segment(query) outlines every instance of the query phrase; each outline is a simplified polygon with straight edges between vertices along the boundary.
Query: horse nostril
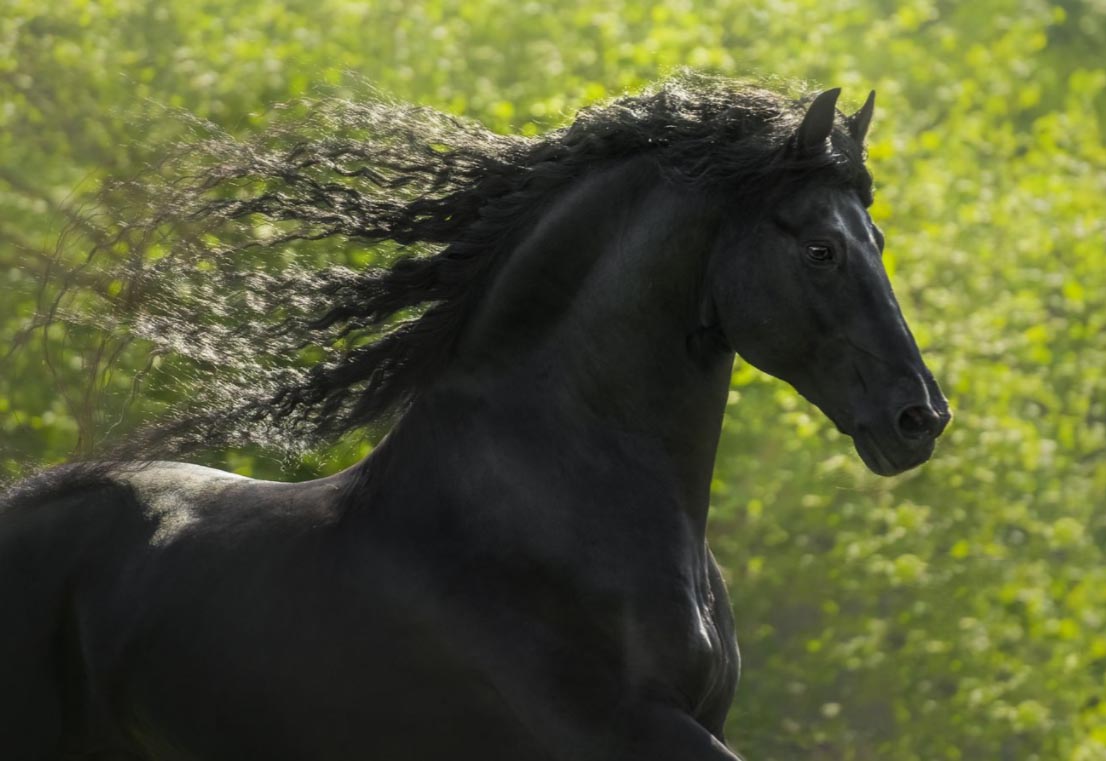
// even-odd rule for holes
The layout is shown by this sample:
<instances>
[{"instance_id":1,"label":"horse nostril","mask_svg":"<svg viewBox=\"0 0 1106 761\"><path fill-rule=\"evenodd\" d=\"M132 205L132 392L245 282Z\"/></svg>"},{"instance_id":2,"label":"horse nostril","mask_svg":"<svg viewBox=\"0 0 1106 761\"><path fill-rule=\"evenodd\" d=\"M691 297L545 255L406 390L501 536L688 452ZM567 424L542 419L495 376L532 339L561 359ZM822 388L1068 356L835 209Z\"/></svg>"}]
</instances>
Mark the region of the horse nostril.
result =
<instances>
[{"instance_id":1,"label":"horse nostril","mask_svg":"<svg viewBox=\"0 0 1106 761\"><path fill-rule=\"evenodd\" d=\"M897 421L899 433L904 438L910 440L917 440L936 437L940 433L942 426L941 419L937 412L928 406L916 405L904 409L900 414Z\"/></svg>"}]
</instances>

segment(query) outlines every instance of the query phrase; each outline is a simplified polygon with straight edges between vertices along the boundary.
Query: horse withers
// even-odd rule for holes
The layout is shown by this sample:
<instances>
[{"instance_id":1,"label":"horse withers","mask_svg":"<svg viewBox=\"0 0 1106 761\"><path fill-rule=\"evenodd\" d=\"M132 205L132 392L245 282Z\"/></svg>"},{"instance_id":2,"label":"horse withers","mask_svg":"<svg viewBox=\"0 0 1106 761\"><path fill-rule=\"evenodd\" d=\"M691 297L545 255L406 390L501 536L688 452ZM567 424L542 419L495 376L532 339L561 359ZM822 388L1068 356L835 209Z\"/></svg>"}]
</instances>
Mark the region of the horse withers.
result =
<instances>
[{"instance_id":1,"label":"horse withers","mask_svg":"<svg viewBox=\"0 0 1106 761\"><path fill-rule=\"evenodd\" d=\"M903 319L880 260L884 238L868 216L872 183L861 156L874 100L849 117L836 112L836 89L806 100L707 78L679 77L639 95L584 111L571 126L534 139L502 137L431 112L383 102L340 107L325 124L357 128L357 138L302 140L267 153L229 141L217 147L180 215L247 227L262 219L302 225L283 235L211 247L210 256L241 257L307 240L394 241L421 251L385 269L298 271L251 296L262 304L236 334L165 320L145 337L178 348L183 334L236 366L204 406L190 407L148 438L167 451L282 435L323 441L395 415L390 432L364 461L334 476L304 483L264 482L148 456L50 469L7 490L0 508L0 756L17 761L73 759L391 761L562 759L566 761L734 761L722 731L738 679L739 659L726 589L705 540L709 488L734 354L793 385L850 437L870 470L889 476L925 462L949 419L949 410ZM314 343L327 347L319 364L272 375L268 351ZM304 319L289 318L288 305L306 305ZM208 278L229 277L222 266L203 270Z\"/></svg>"}]
</instances>

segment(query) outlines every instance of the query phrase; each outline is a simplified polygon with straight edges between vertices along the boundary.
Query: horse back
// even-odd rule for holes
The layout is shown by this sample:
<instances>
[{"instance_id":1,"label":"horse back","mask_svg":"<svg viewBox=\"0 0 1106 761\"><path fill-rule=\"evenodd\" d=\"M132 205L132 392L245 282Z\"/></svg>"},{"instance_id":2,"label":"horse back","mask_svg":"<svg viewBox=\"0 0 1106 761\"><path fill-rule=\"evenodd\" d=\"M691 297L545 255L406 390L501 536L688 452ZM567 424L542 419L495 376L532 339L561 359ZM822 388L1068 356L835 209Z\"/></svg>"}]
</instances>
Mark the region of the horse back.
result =
<instances>
[{"instance_id":1,"label":"horse back","mask_svg":"<svg viewBox=\"0 0 1106 761\"><path fill-rule=\"evenodd\" d=\"M253 544L271 542L273 538L303 533L302 526L317 527L331 522L338 486L325 480L311 484L282 484L258 481L209 468L179 463L145 463L138 465L77 464L52 469L17 484L0 495L0 600L25 599L28 606L41 610L58 608L58 596L72 591L85 591L118 577L148 574L169 556L179 552L229 554L248 536Z\"/></svg>"},{"instance_id":2,"label":"horse back","mask_svg":"<svg viewBox=\"0 0 1106 761\"><path fill-rule=\"evenodd\" d=\"M35 759L99 748L121 751L131 746L117 720L120 669L151 617L166 607L165 591L179 580L181 565L172 560L192 552L199 558L230 555L244 534L289 533L281 517L302 508L304 488L255 481L207 468L175 463L136 464L74 464L51 469L19 483L0 494L0 610L4 611L5 625L0 627L0 684L15 684L25 688L0 697L0 748L19 750L13 757ZM193 579L192 588L211 590L210 579ZM213 576L220 570L197 564L193 570ZM308 509L302 520L318 524Z\"/></svg>"},{"instance_id":3,"label":"horse back","mask_svg":"<svg viewBox=\"0 0 1106 761\"><path fill-rule=\"evenodd\" d=\"M55 592L64 579L91 551L104 548L104 542L113 543L121 525L138 522L141 512L132 489L126 483L111 477L105 469L81 464L51 469L14 485L0 495L0 588L10 600L12 586L18 586L27 598L41 600L44 592Z\"/></svg>"}]
</instances>

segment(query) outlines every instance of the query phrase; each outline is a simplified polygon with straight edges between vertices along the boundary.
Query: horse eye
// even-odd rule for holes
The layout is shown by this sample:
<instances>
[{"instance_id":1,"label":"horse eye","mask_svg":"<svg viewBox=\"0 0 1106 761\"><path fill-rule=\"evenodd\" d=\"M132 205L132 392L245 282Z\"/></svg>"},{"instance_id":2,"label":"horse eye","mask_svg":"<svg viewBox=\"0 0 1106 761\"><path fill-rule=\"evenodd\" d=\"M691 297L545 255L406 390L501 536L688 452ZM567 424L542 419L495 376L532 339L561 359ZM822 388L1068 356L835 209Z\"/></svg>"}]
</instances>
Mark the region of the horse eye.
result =
<instances>
[{"instance_id":1,"label":"horse eye","mask_svg":"<svg viewBox=\"0 0 1106 761\"><path fill-rule=\"evenodd\" d=\"M810 260L817 264L825 264L832 263L834 259L834 251L830 246L819 244L816 244L807 246L807 255Z\"/></svg>"}]
</instances>

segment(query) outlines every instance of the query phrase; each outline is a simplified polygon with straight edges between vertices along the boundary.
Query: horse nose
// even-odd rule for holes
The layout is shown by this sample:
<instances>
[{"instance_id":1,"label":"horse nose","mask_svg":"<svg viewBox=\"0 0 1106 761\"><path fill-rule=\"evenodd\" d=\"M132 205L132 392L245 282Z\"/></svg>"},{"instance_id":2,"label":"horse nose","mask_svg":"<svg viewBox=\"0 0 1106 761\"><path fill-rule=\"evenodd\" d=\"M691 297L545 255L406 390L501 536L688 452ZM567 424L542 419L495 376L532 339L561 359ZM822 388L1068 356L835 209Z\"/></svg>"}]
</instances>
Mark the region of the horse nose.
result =
<instances>
[{"instance_id":1,"label":"horse nose","mask_svg":"<svg viewBox=\"0 0 1106 761\"><path fill-rule=\"evenodd\" d=\"M934 439L940 435L949 421L949 416L938 413L929 404L908 406L900 412L897 418L897 429L900 436L908 441L917 441L927 439Z\"/></svg>"}]
</instances>

